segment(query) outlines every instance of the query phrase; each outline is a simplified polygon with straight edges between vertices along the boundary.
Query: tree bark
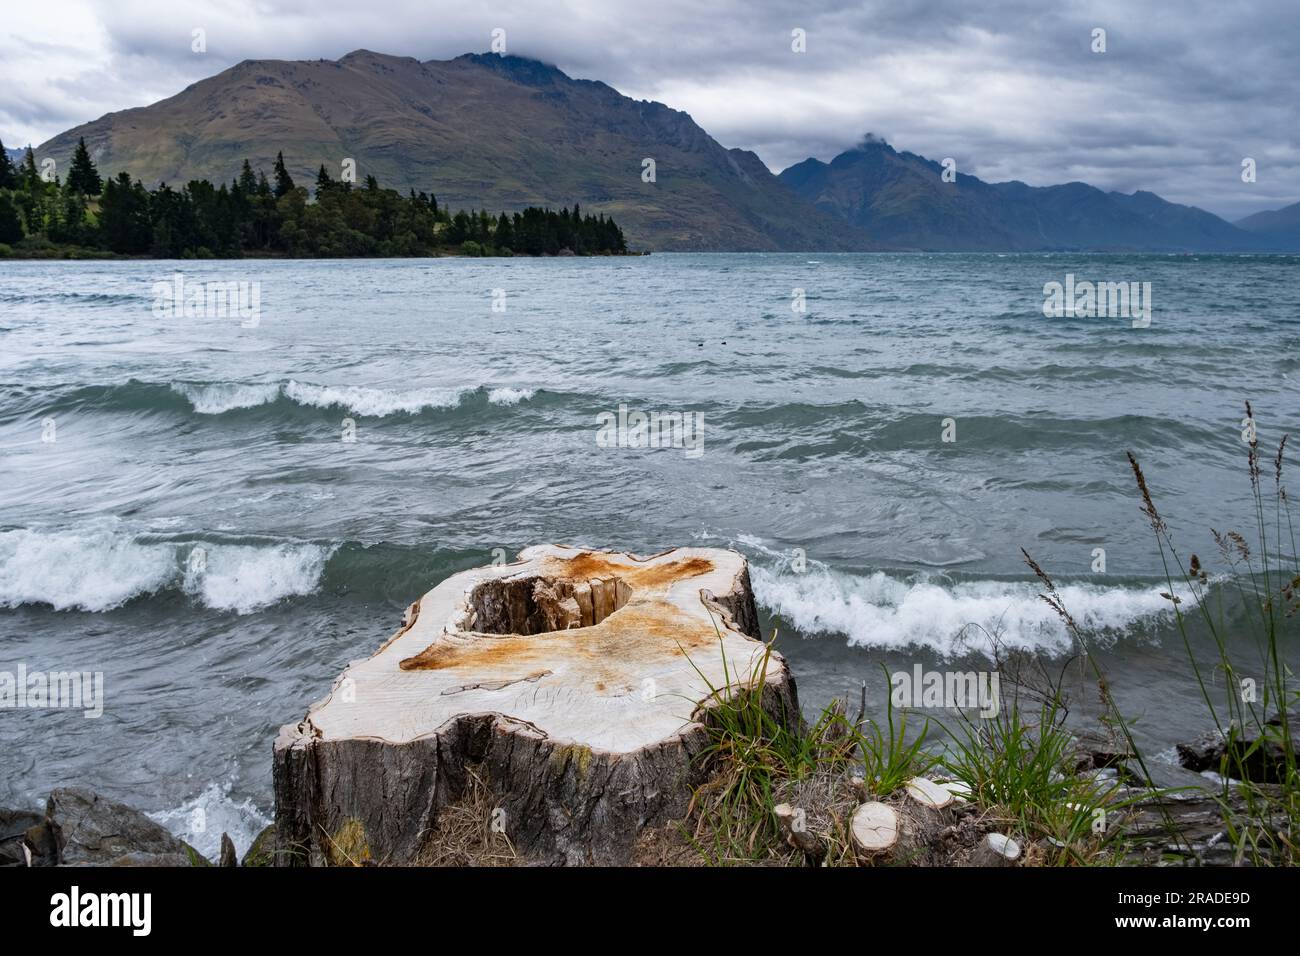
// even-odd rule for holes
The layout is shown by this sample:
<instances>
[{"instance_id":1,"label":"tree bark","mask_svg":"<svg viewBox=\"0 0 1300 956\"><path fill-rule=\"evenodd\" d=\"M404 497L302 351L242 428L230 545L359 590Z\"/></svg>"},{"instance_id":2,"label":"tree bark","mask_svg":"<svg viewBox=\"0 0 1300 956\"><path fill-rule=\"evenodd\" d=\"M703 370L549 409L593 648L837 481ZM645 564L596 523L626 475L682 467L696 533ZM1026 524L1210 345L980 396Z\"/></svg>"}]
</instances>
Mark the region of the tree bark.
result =
<instances>
[{"instance_id":1,"label":"tree bark","mask_svg":"<svg viewBox=\"0 0 1300 956\"><path fill-rule=\"evenodd\" d=\"M641 829L684 817L692 788L703 781L699 755L708 744L707 713L721 693L746 685L764 656L745 558L732 551L684 548L647 558L547 545L526 549L514 564L473 569L449 578L411 606L402 628L371 657L348 666L326 698L311 707L303 721L282 728L273 749L278 865L412 863L441 808L459 799L466 787L466 765L481 765L497 805L488 824L503 830L520 856L545 863L626 863ZM762 706L792 728L799 720L795 685L781 657L773 652L767 666Z\"/></svg>"}]
</instances>

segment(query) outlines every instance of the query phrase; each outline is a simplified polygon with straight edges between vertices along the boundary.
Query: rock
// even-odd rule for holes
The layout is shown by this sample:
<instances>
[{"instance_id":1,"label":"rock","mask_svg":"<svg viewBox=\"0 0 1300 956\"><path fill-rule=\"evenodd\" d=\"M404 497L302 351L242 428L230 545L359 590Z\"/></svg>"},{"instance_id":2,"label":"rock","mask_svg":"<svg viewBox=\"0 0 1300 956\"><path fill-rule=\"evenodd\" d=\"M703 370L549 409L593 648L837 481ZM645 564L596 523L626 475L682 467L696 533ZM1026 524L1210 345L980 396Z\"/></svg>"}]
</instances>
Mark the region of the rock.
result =
<instances>
[{"instance_id":1,"label":"rock","mask_svg":"<svg viewBox=\"0 0 1300 956\"><path fill-rule=\"evenodd\" d=\"M1176 749L1180 764L1185 768L1198 773L1207 769L1217 770L1226 749L1225 740L1216 730L1203 734L1190 742L1177 744Z\"/></svg>"},{"instance_id":2,"label":"rock","mask_svg":"<svg viewBox=\"0 0 1300 956\"><path fill-rule=\"evenodd\" d=\"M239 864L237 854L233 843L228 834L223 831L220 843L219 867L238 867Z\"/></svg>"},{"instance_id":3,"label":"rock","mask_svg":"<svg viewBox=\"0 0 1300 956\"><path fill-rule=\"evenodd\" d=\"M1116 767L1133 756L1133 752L1126 739L1113 731L1084 730L1076 733L1072 746L1074 770L1078 772Z\"/></svg>"},{"instance_id":4,"label":"rock","mask_svg":"<svg viewBox=\"0 0 1300 956\"><path fill-rule=\"evenodd\" d=\"M1124 779L1139 787L1169 791L1168 798L1172 800L1202 798L1214 786L1206 778L1180 765L1165 761L1150 755L1146 760L1147 775L1143 773L1141 765L1135 760L1128 761L1120 767Z\"/></svg>"},{"instance_id":5,"label":"rock","mask_svg":"<svg viewBox=\"0 0 1300 956\"><path fill-rule=\"evenodd\" d=\"M273 866L275 862L274 854L276 833L274 825L269 825L258 834L246 852L241 863L242 867L266 867Z\"/></svg>"},{"instance_id":6,"label":"rock","mask_svg":"<svg viewBox=\"0 0 1300 956\"><path fill-rule=\"evenodd\" d=\"M30 810L13 810L0 808L0 866L27 866L29 847L25 853L24 835L28 830L40 826L43 818L40 813Z\"/></svg>"},{"instance_id":7,"label":"rock","mask_svg":"<svg viewBox=\"0 0 1300 956\"><path fill-rule=\"evenodd\" d=\"M43 816L39 822L31 827L24 833L23 842L26 849L31 856L30 866L58 866L58 848L54 833L48 821Z\"/></svg>"},{"instance_id":8,"label":"rock","mask_svg":"<svg viewBox=\"0 0 1300 956\"><path fill-rule=\"evenodd\" d=\"M44 824L51 836L58 865L96 865L179 866L204 865L207 861L192 848L141 812L82 788L61 788L52 792L47 803Z\"/></svg>"},{"instance_id":9,"label":"rock","mask_svg":"<svg viewBox=\"0 0 1300 956\"><path fill-rule=\"evenodd\" d=\"M733 692L767 661L761 707L791 727L799 721L795 686L782 658L758 641L757 618L745 558L729 550L681 548L648 558L547 545L526 549L515 564L475 568L449 578L411 606L406 625L370 658L352 664L302 721L282 728L273 750L278 863L411 863L441 810L465 793L469 765L476 765L495 803L492 820L522 858L545 862L618 864L628 861L641 830L685 817L692 787L704 781L701 754L711 740L704 723L719 694Z\"/></svg>"},{"instance_id":10,"label":"rock","mask_svg":"<svg viewBox=\"0 0 1300 956\"><path fill-rule=\"evenodd\" d=\"M1186 768L1197 772L1210 771L1218 773L1226 758L1227 762L1225 775L1233 779L1248 779L1253 783L1281 783L1287 771L1287 755L1276 731L1264 735L1254 728L1242 730L1234 725L1226 737L1216 731L1209 732L1189 743L1178 744L1176 748L1180 763ZM1268 726L1278 727L1281 716L1275 716L1267 721ZM1296 748L1300 740L1293 740L1292 747ZM1300 730L1293 717L1293 726ZM1300 750L1295 750L1296 756L1300 758Z\"/></svg>"}]
</instances>

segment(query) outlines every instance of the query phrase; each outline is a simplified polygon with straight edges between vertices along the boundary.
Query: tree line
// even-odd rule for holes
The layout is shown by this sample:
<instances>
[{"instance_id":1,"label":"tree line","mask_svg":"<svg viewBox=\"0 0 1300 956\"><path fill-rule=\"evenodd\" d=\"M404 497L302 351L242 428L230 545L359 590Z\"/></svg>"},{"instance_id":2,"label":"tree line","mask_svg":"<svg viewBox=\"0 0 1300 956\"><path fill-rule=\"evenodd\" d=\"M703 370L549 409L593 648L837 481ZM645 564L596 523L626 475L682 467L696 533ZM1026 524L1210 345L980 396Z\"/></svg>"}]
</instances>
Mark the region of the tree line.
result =
<instances>
[{"instance_id":1,"label":"tree line","mask_svg":"<svg viewBox=\"0 0 1300 956\"><path fill-rule=\"evenodd\" d=\"M239 175L228 184L196 179L176 189L164 183L151 190L125 172L103 180L83 141L79 140L66 180L40 175L30 146L20 164L14 165L0 142L0 246L17 247L20 254L58 254L73 249L160 258L236 258L246 255L283 255L302 258L427 256L455 252L471 255L615 255L628 253L624 233L611 217L583 215L578 205L558 211L533 207L515 213L455 212L439 206L435 195L413 190L405 198L395 189L381 188L373 175L361 185L332 178L322 164L312 196L292 179L279 153L270 178L244 161Z\"/></svg>"}]
</instances>

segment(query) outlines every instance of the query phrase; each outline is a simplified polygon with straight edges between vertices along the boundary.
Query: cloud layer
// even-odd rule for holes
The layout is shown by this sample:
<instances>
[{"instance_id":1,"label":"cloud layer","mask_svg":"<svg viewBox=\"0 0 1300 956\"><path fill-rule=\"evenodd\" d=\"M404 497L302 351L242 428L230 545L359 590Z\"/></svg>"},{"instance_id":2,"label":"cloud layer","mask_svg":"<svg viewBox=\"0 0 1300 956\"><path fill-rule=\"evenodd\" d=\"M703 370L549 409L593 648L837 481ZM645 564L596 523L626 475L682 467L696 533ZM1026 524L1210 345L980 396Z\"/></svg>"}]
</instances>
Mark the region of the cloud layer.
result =
<instances>
[{"instance_id":1,"label":"cloud layer","mask_svg":"<svg viewBox=\"0 0 1300 956\"><path fill-rule=\"evenodd\" d=\"M8 146L42 142L59 131L116 110L149 104L246 58L332 59L358 48L435 60L488 48L492 29L503 28L509 52L553 62L573 76L603 80L626 94L683 108L723 144L755 150L775 171L812 155L827 160L874 130L900 149L956 159L960 170L991 180L1019 179L1038 186L1080 179L1108 189L1144 189L1233 218L1300 200L1300 94L1295 63L1300 43L1300 9L1293 0L1253 0L1248 6L1201 0L1159 5L1123 0L1044 4L1039 0L994 0L976 5L956 0L825 0L816 12L797 2L560 0L492 3L491 9L440 0L311 0L228 0L222 4L172 0L48 0L6 10L8 32L0 38L0 136ZM1241 183L1242 158L1257 160L1258 182ZM206 31L206 53L191 51L194 29ZM1091 51L1095 28L1106 30L1106 52ZM794 29L806 33L806 53L791 51Z\"/></svg>"}]
</instances>

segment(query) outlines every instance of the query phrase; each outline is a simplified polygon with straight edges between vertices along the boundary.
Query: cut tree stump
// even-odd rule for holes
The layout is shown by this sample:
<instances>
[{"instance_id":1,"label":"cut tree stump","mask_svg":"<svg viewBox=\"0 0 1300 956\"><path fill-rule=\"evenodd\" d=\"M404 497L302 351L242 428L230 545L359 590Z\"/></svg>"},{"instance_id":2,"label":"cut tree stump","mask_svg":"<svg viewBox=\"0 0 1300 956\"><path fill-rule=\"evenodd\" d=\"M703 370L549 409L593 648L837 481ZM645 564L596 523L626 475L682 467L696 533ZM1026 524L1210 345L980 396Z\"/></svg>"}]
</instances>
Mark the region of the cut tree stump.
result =
<instances>
[{"instance_id":1,"label":"cut tree stump","mask_svg":"<svg viewBox=\"0 0 1300 956\"><path fill-rule=\"evenodd\" d=\"M547 545L525 549L514 564L474 568L445 580L409 608L402 628L371 657L351 664L301 722L282 727L274 747L277 864L413 863L441 809L462 797L473 765L497 802L487 826L502 832L522 858L546 862L615 864L628 861L640 830L685 816L691 791L708 773L698 756L708 743L707 710L716 703L709 690L744 687L764 656L745 557L729 550L682 548L648 557ZM793 729L799 720L795 684L779 654L771 653L760 706Z\"/></svg>"},{"instance_id":2,"label":"cut tree stump","mask_svg":"<svg viewBox=\"0 0 1300 956\"><path fill-rule=\"evenodd\" d=\"M901 826L898 815L892 808L877 800L859 805L851 819L850 830L855 852L860 862L869 863L891 860L898 846Z\"/></svg>"},{"instance_id":3,"label":"cut tree stump","mask_svg":"<svg viewBox=\"0 0 1300 956\"><path fill-rule=\"evenodd\" d=\"M970 861L972 866L1015 866L1021 855L1021 849L1018 843L1009 836L999 833L989 833L982 839L973 852Z\"/></svg>"},{"instance_id":4,"label":"cut tree stump","mask_svg":"<svg viewBox=\"0 0 1300 956\"><path fill-rule=\"evenodd\" d=\"M817 865L824 859L827 849L823 841L808 829L806 823L806 813L786 802L774 806L774 814L787 844L804 853L806 862L810 865Z\"/></svg>"},{"instance_id":5,"label":"cut tree stump","mask_svg":"<svg viewBox=\"0 0 1300 956\"><path fill-rule=\"evenodd\" d=\"M913 777L906 784L907 795L920 806L933 811L941 811L954 803L954 794L946 788L926 778L920 777Z\"/></svg>"}]
</instances>

